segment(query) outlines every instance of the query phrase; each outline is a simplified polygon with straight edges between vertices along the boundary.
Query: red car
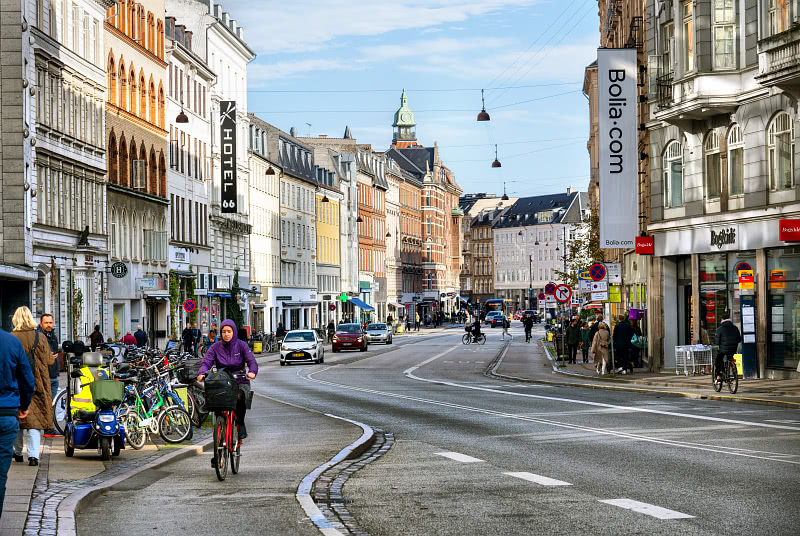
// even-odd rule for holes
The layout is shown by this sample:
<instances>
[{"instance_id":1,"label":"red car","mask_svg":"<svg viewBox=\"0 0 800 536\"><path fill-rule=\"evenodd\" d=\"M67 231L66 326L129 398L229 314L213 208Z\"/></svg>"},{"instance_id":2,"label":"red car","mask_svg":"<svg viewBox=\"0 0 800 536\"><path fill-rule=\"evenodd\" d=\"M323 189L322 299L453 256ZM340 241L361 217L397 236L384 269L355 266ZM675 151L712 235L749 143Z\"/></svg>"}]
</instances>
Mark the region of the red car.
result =
<instances>
[{"instance_id":1,"label":"red car","mask_svg":"<svg viewBox=\"0 0 800 536\"><path fill-rule=\"evenodd\" d=\"M523 311L521 310L519 310L514 313L513 318L515 320L521 320L523 315Z\"/></svg>"},{"instance_id":2,"label":"red car","mask_svg":"<svg viewBox=\"0 0 800 536\"><path fill-rule=\"evenodd\" d=\"M355 350L366 351L368 347L367 337L361 325L357 323L351 323L347 324L339 324L332 339L332 350L334 353L343 350Z\"/></svg>"}]
</instances>

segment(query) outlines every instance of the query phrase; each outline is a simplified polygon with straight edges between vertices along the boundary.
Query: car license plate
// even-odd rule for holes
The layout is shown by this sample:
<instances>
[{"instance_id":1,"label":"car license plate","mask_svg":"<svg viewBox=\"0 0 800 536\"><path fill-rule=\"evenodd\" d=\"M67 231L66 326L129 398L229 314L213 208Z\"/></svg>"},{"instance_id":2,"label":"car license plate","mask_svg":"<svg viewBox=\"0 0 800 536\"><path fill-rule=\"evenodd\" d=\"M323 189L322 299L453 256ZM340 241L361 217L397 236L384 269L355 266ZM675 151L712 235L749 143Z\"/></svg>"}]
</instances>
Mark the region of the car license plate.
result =
<instances>
[{"instance_id":1,"label":"car license plate","mask_svg":"<svg viewBox=\"0 0 800 536\"><path fill-rule=\"evenodd\" d=\"M304 355L302 352L295 352L294 354L293 352L293 357L297 357L301 358L305 356Z\"/></svg>"},{"instance_id":2,"label":"car license plate","mask_svg":"<svg viewBox=\"0 0 800 536\"><path fill-rule=\"evenodd\" d=\"M341 344L344 346L350 346L353 344L351 343L346 342Z\"/></svg>"}]
</instances>

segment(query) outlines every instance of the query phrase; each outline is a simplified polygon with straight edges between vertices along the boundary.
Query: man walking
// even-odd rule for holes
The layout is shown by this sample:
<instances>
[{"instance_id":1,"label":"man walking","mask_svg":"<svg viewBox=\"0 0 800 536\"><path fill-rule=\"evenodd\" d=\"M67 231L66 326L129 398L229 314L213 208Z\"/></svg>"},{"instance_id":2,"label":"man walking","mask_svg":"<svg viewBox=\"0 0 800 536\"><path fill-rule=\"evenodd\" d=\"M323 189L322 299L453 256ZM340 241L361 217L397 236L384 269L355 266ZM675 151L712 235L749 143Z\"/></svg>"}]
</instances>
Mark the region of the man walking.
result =
<instances>
[{"instance_id":1,"label":"man walking","mask_svg":"<svg viewBox=\"0 0 800 536\"><path fill-rule=\"evenodd\" d=\"M576 364L577 355L577 351L581 341L580 327L579 327L576 319L573 319L566 329L566 333L565 335L569 358L568 362L571 364Z\"/></svg>"},{"instance_id":2,"label":"man walking","mask_svg":"<svg viewBox=\"0 0 800 536\"><path fill-rule=\"evenodd\" d=\"M182 332L181 336L183 347L183 352L194 352L194 339L193 330L190 323L187 323L185 328Z\"/></svg>"},{"instance_id":3,"label":"man walking","mask_svg":"<svg viewBox=\"0 0 800 536\"><path fill-rule=\"evenodd\" d=\"M197 350L199 346L201 339L202 334L198 326L197 322L194 322L192 331L193 337L193 354L197 356Z\"/></svg>"},{"instance_id":4,"label":"man walking","mask_svg":"<svg viewBox=\"0 0 800 536\"><path fill-rule=\"evenodd\" d=\"M137 329L133 334L136 341L136 347L145 347L147 343L147 333L143 330L141 325L137 325Z\"/></svg>"},{"instance_id":5,"label":"man walking","mask_svg":"<svg viewBox=\"0 0 800 536\"><path fill-rule=\"evenodd\" d=\"M420 322L421 318L419 312L416 312L416 318L415 327L415 331L419 331L420 326Z\"/></svg>"},{"instance_id":6,"label":"man walking","mask_svg":"<svg viewBox=\"0 0 800 536\"><path fill-rule=\"evenodd\" d=\"M60 363L59 354L60 353L58 338L54 330L54 319L52 315L48 313L41 314L40 323L36 330L46 336L50 350L54 357L55 363L49 367L49 375L51 387L52 399L54 400L57 394L59 386Z\"/></svg>"},{"instance_id":7,"label":"man walking","mask_svg":"<svg viewBox=\"0 0 800 536\"><path fill-rule=\"evenodd\" d=\"M34 379L32 371L22 344L18 338L0 328L0 518L2 513L8 473L13 455L13 447L19 428L18 419L28 417L28 408L32 400L34 392Z\"/></svg>"},{"instance_id":8,"label":"man walking","mask_svg":"<svg viewBox=\"0 0 800 536\"><path fill-rule=\"evenodd\" d=\"M613 338L615 354L615 361L616 371L627 375L628 371L633 374L633 369L629 361L629 351L631 347L631 340L633 336L633 330L627 320L626 315L618 315L618 321L613 332Z\"/></svg>"}]
</instances>

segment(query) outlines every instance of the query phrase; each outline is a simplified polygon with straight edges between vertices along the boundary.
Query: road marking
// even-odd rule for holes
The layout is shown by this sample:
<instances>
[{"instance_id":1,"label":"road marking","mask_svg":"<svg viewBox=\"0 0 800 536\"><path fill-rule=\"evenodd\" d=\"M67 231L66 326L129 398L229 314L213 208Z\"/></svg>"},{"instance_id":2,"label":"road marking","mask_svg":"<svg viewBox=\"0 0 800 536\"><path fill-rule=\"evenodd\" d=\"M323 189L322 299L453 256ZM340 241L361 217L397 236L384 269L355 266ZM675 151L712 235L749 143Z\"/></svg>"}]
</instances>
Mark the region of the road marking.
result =
<instances>
[{"instance_id":1,"label":"road marking","mask_svg":"<svg viewBox=\"0 0 800 536\"><path fill-rule=\"evenodd\" d=\"M624 498L619 499L600 500L600 502L627 509L653 517L664 520L671 519L681 519L694 518L694 516L671 510L646 503Z\"/></svg>"},{"instance_id":2,"label":"road marking","mask_svg":"<svg viewBox=\"0 0 800 536\"><path fill-rule=\"evenodd\" d=\"M772 422L776 423L789 424L800 425L800 421L794 420L767 420L764 422Z\"/></svg>"},{"instance_id":3,"label":"road marking","mask_svg":"<svg viewBox=\"0 0 800 536\"><path fill-rule=\"evenodd\" d=\"M468 463L485 462L483 460L476 458L463 454L455 452L439 452L435 455L441 456L457 461L464 463Z\"/></svg>"},{"instance_id":4,"label":"road marking","mask_svg":"<svg viewBox=\"0 0 800 536\"><path fill-rule=\"evenodd\" d=\"M572 484L562 481L527 472L505 472L504 474L539 484L545 486L571 486Z\"/></svg>"}]
</instances>

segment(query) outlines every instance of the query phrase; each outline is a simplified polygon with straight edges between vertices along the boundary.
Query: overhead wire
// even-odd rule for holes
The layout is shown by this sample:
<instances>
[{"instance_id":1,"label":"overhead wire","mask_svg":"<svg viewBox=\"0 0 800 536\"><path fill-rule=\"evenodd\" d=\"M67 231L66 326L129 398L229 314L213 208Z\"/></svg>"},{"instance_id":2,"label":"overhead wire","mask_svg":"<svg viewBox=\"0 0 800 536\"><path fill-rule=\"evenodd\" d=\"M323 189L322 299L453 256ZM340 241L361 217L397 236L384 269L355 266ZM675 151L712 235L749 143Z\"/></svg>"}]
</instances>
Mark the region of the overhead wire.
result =
<instances>
[{"instance_id":1,"label":"overhead wire","mask_svg":"<svg viewBox=\"0 0 800 536\"><path fill-rule=\"evenodd\" d=\"M367 89L341 89L337 90L317 89L300 90L290 89L283 90L277 89L247 89L246 91L250 93L333 93L331 94L343 93L399 92L398 88L371 88ZM495 90L523 89L580 84L582 82L556 82L558 83L535 84L527 85L496 87L490 89ZM407 88L406 92L464 92L479 91L483 88Z\"/></svg>"}]
</instances>

